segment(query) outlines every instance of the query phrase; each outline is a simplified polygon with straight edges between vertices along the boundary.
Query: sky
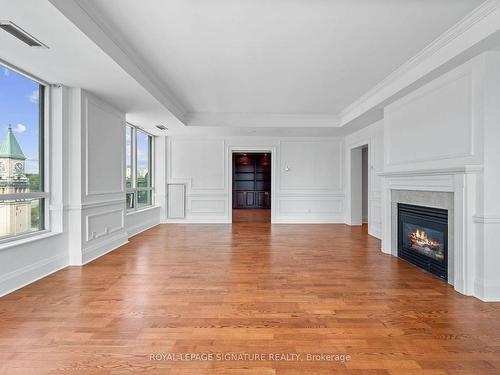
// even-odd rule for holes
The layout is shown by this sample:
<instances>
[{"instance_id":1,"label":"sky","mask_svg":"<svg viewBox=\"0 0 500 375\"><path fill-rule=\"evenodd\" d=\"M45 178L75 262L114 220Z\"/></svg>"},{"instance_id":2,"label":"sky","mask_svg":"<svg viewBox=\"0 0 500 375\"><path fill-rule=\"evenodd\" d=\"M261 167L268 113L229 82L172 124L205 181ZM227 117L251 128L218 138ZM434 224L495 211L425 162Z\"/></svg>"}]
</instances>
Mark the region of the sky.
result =
<instances>
[{"instance_id":1,"label":"sky","mask_svg":"<svg viewBox=\"0 0 500 375\"><path fill-rule=\"evenodd\" d=\"M144 133L138 130L137 135L137 163L138 173L144 175L148 170L148 136Z\"/></svg>"},{"instance_id":2,"label":"sky","mask_svg":"<svg viewBox=\"0 0 500 375\"><path fill-rule=\"evenodd\" d=\"M38 173L39 167L39 154L39 107L39 84L11 70L0 65L0 138L2 141L5 137L10 123L17 139L26 157L26 173Z\"/></svg>"},{"instance_id":3,"label":"sky","mask_svg":"<svg viewBox=\"0 0 500 375\"><path fill-rule=\"evenodd\" d=\"M137 160L138 174L143 175L148 172L149 164L148 160L149 146L149 142L148 137L149 136L139 130L137 132ZM131 127L127 127L126 134L126 152L127 168L129 168L131 164Z\"/></svg>"},{"instance_id":4,"label":"sky","mask_svg":"<svg viewBox=\"0 0 500 375\"><path fill-rule=\"evenodd\" d=\"M4 139L8 129L10 123L26 158L26 174L38 173L39 169L39 106L39 84L33 81L28 78L0 65L0 139ZM148 171L148 137L144 132L137 131L137 156L138 172L143 175ZM127 152L130 152L129 139L127 139Z\"/></svg>"}]
</instances>

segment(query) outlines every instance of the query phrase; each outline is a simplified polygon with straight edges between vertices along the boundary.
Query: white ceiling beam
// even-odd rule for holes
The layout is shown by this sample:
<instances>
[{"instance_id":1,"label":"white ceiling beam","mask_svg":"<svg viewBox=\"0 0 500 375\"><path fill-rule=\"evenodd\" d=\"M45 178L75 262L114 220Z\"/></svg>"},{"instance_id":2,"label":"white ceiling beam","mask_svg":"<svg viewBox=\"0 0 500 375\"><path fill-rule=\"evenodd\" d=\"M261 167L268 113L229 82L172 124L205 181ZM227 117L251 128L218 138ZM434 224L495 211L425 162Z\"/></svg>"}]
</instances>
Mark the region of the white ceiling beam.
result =
<instances>
[{"instance_id":1,"label":"white ceiling beam","mask_svg":"<svg viewBox=\"0 0 500 375\"><path fill-rule=\"evenodd\" d=\"M149 92L156 100L176 117L180 121L185 125L185 115L186 111L184 106L176 97L148 67L141 57L136 54L133 49L128 46L128 43L118 36L106 23L102 21L98 13L94 11L90 4L84 0L48 0L55 7L69 20L110 57L126 72ZM75 51L75 53L85 53L85 51Z\"/></svg>"},{"instance_id":2,"label":"white ceiling beam","mask_svg":"<svg viewBox=\"0 0 500 375\"><path fill-rule=\"evenodd\" d=\"M234 127L287 127L292 128L296 127L311 128L323 128L328 127L335 128L340 126L339 117L335 115L309 114L287 114L265 113L188 113L186 117L188 126L199 126L225 127L229 126Z\"/></svg>"}]
</instances>

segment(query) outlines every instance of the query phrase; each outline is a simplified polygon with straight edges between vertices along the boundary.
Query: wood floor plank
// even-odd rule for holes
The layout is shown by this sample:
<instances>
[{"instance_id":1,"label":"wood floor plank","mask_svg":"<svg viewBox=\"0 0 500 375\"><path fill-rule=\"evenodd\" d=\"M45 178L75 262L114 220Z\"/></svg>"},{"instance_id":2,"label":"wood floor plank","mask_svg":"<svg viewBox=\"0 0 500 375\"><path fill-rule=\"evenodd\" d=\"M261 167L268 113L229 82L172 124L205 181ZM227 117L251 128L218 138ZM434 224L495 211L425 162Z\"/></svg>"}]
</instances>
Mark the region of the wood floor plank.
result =
<instances>
[{"instance_id":1,"label":"wood floor plank","mask_svg":"<svg viewBox=\"0 0 500 375\"><path fill-rule=\"evenodd\" d=\"M315 374L409 374L500 374L500 305L460 295L449 285L403 261L381 253L379 241L367 235L366 228L337 225L272 225L254 222L229 225L161 225L132 238L130 243L83 267L69 267L0 299L0 374L72 374L113 375L135 373L161 374L276 375ZM226 359L198 360L160 357L169 354L175 356L202 354L261 354L263 359ZM325 359L322 354L350 355L348 360ZM301 358L280 360L277 355L294 354Z\"/></svg>"}]
</instances>

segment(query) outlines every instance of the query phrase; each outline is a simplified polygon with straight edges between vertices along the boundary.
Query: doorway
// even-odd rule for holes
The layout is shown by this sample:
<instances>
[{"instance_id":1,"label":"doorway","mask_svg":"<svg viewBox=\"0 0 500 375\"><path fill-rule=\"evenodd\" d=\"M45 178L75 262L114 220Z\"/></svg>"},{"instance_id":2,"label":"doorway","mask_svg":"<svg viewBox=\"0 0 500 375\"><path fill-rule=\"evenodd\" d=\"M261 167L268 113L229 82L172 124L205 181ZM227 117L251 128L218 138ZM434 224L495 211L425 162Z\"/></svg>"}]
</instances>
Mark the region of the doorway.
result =
<instances>
[{"instance_id":1,"label":"doorway","mask_svg":"<svg viewBox=\"0 0 500 375\"><path fill-rule=\"evenodd\" d=\"M369 216L369 201L368 197L369 193L369 150L368 145L363 145L358 147L351 149L351 173L350 178L351 194L350 198L351 216L350 225L359 225L368 224Z\"/></svg>"},{"instance_id":2,"label":"doorway","mask_svg":"<svg viewBox=\"0 0 500 375\"><path fill-rule=\"evenodd\" d=\"M271 222L271 154L268 152L234 152L232 158L232 222Z\"/></svg>"}]
</instances>

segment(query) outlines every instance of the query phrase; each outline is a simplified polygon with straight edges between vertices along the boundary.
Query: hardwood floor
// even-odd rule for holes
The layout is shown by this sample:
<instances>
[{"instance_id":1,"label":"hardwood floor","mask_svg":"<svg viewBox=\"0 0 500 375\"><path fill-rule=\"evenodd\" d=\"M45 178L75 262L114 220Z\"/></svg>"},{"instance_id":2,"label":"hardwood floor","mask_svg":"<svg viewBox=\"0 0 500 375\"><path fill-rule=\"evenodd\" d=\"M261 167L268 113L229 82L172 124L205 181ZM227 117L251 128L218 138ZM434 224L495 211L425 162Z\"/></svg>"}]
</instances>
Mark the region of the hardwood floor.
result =
<instances>
[{"instance_id":1,"label":"hardwood floor","mask_svg":"<svg viewBox=\"0 0 500 375\"><path fill-rule=\"evenodd\" d=\"M254 222L271 223L271 209L232 209L232 219L233 223L246 222Z\"/></svg>"},{"instance_id":2,"label":"hardwood floor","mask_svg":"<svg viewBox=\"0 0 500 375\"><path fill-rule=\"evenodd\" d=\"M381 254L379 241L367 235L364 229L338 225L277 225L240 223L232 225L163 225L134 237L129 244L83 267L67 268L0 299L0 374L239 374L402 374L500 374L500 305L462 296L434 277L399 259ZM263 359L198 361L167 357L171 353L231 353L262 354ZM307 361L307 353L345 354L351 356L348 361L323 360ZM276 354L289 354L290 361L285 360Z\"/></svg>"}]
</instances>

